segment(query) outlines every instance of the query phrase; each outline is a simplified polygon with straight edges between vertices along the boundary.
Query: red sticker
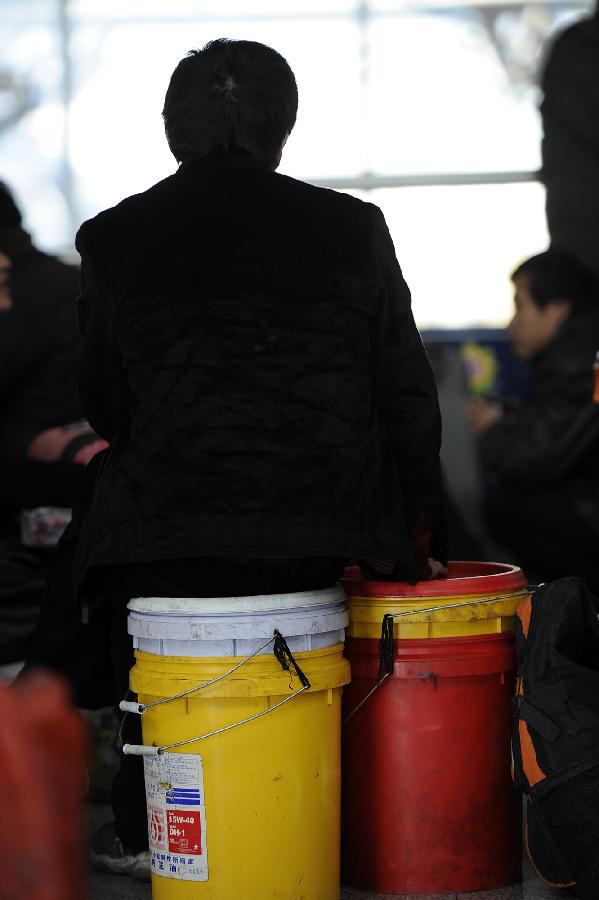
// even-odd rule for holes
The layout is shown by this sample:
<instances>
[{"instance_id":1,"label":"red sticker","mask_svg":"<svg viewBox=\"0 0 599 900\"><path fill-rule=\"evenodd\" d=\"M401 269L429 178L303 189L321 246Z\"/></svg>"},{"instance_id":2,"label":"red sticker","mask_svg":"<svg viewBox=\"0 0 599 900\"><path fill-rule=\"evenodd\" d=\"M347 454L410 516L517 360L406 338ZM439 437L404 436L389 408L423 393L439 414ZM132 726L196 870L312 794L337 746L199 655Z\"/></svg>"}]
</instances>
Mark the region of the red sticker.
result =
<instances>
[{"instance_id":1,"label":"red sticker","mask_svg":"<svg viewBox=\"0 0 599 900\"><path fill-rule=\"evenodd\" d=\"M200 810L191 810L167 809L167 820L169 851L194 855L202 855L201 828Z\"/></svg>"},{"instance_id":2,"label":"red sticker","mask_svg":"<svg viewBox=\"0 0 599 900\"><path fill-rule=\"evenodd\" d=\"M148 803L147 809L148 811L149 833L150 840L153 844L166 850L166 846L164 830L164 822L162 810Z\"/></svg>"}]
</instances>

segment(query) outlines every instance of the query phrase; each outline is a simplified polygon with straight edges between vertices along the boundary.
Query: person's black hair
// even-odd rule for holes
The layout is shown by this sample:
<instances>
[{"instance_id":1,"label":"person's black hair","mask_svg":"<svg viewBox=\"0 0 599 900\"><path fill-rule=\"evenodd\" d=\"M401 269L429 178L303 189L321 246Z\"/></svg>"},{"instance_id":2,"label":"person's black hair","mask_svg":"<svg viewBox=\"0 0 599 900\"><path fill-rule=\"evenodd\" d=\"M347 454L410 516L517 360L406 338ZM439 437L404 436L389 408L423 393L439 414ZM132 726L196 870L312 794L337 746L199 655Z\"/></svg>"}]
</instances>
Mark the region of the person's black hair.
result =
<instances>
[{"instance_id":1,"label":"person's black hair","mask_svg":"<svg viewBox=\"0 0 599 900\"><path fill-rule=\"evenodd\" d=\"M179 62L172 75L166 94L163 112L166 134L170 149L179 162L189 158L244 151L272 168L277 164L282 143L295 124L298 101L297 85L292 71L285 59L272 48L257 42L217 39L208 43L200 50L192 50Z\"/></svg>"},{"instance_id":2,"label":"person's black hair","mask_svg":"<svg viewBox=\"0 0 599 900\"><path fill-rule=\"evenodd\" d=\"M12 194L9 188L4 182L0 181L0 230L15 226L19 227L21 224L21 214L15 202Z\"/></svg>"},{"instance_id":3,"label":"person's black hair","mask_svg":"<svg viewBox=\"0 0 599 900\"><path fill-rule=\"evenodd\" d=\"M599 285L592 273L566 252L551 248L546 251L530 258L520 265L512 274L512 282L520 275L526 275L529 280L529 291L536 305L543 310L551 301L562 300L570 301L573 311L593 303L599 304Z\"/></svg>"}]
</instances>

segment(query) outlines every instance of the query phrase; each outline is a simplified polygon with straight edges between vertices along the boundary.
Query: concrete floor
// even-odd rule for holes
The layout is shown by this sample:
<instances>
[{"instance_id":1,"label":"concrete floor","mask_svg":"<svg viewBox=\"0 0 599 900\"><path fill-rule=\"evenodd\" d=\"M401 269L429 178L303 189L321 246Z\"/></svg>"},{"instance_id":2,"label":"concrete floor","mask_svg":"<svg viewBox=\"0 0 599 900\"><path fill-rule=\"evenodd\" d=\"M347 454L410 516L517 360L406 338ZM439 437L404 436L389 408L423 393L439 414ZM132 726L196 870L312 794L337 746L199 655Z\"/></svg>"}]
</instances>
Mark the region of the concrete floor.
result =
<instances>
[{"instance_id":1,"label":"concrete floor","mask_svg":"<svg viewBox=\"0 0 599 900\"><path fill-rule=\"evenodd\" d=\"M411 900L415 898L419 900L555 900L559 897L564 900L565 896L562 892L553 891L543 884L533 871L526 859L524 865L524 883L515 886L492 891L462 894L436 894L432 895L394 894L376 894L341 887L340 900ZM117 876L91 871L89 878L88 900L151 900L151 888L149 883L138 882L129 877ZM110 807L102 804L94 804L90 809L90 828L95 828L111 818ZM284 900L313 900L313 898L290 898Z\"/></svg>"}]
</instances>

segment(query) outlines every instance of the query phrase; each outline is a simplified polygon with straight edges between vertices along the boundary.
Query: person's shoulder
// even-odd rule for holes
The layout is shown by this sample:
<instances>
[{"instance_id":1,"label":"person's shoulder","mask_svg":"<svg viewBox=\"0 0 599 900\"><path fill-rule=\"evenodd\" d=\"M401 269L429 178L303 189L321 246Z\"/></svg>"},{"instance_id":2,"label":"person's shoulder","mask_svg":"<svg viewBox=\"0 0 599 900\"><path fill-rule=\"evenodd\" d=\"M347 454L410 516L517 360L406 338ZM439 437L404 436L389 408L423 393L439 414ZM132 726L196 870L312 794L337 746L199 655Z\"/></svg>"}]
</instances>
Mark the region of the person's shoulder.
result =
<instances>
[{"instance_id":1,"label":"person's shoulder","mask_svg":"<svg viewBox=\"0 0 599 900\"><path fill-rule=\"evenodd\" d=\"M349 213L367 219L382 214L379 208L373 204L362 200L348 193L335 189L314 185L309 182L297 179L287 175L276 173L276 183L283 189L290 193L302 198L311 203L324 209L330 209L345 214Z\"/></svg>"},{"instance_id":2,"label":"person's shoulder","mask_svg":"<svg viewBox=\"0 0 599 900\"><path fill-rule=\"evenodd\" d=\"M174 184L174 176L170 175L144 191L129 196L114 206L101 211L93 217L83 222L76 235L75 243L77 250L81 252L97 244L118 243L123 232L134 220L143 221L144 217L159 206L163 197L171 192Z\"/></svg>"},{"instance_id":3,"label":"person's shoulder","mask_svg":"<svg viewBox=\"0 0 599 900\"><path fill-rule=\"evenodd\" d=\"M78 284L80 279L80 267L75 263L67 262L54 254L50 254L37 249L32 257L32 268L38 275L42 275L51 279L50 284L61 286L65 285Z\"/></svg>"},{"instance_id":4,"label":"person's shoulder","mask_svg":"<svg viewBox=\"0 0 599 900\"><path fill-rule=\"evenodd\" d=\"M28 309L31 303L35 304L38 298L43 296L46 306L51 297L70 297L74 294L78 293L80 284L80 269L78 265L66 262L58 256L33 247L31 251L14 261L11 276L13 287L19 298L19 305L24 304Z\"/></svg>"},{"instance_id":5,"label":"person's shoulder","mask_svg":"<svg viewBox=\"0 0 599 900\"><path fill-rule=\"evenodd\" d=\"M576 389L577 384L584 384L585 403L589 395L588 382L592 380L593 366L597 349L599 345L599 309L590 307L574 313L567 319L555 338L532 362L533 375L538 385L548 385L558 396Z\"/></svg>"},{"instance_id":6,"label":"person's shoulder","mask_svg":"<svg viewBox=\"0 0 599 900\"><path fill-rule=\"evenodd\" d=\"M273 184L278 188L279 198L288 214L292 216L298 214L303 222L312 221L321 223L331 235L343 236L359 239L363 247L383 234L388 233L382 211L376 205L339 190L315 185L281 174L277 174Z\"/></svg>"}]
</instances>

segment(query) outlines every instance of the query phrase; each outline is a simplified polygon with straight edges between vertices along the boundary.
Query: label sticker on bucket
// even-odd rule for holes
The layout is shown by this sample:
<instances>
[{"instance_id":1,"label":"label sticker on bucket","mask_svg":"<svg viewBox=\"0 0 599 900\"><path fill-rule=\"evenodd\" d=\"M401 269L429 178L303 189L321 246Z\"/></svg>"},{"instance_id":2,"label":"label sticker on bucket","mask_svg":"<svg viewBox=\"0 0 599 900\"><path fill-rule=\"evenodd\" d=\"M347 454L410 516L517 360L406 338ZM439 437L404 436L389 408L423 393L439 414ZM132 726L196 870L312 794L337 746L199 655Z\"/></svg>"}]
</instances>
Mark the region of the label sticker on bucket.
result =
<instances>
[{"instance_id":1,"label":"label sticker on bucket","mask_svg":"<svg viewBox=\"0 0 599 900\"><path fill-rule=\"evenodd\" d=\"M208 881L208 872L205 805L202 757L195 754L166 753L160 756L144 757L144 768L148 817L149 846L152 872L163 877L183 880Z\"/></svg>"}]
</instances>

